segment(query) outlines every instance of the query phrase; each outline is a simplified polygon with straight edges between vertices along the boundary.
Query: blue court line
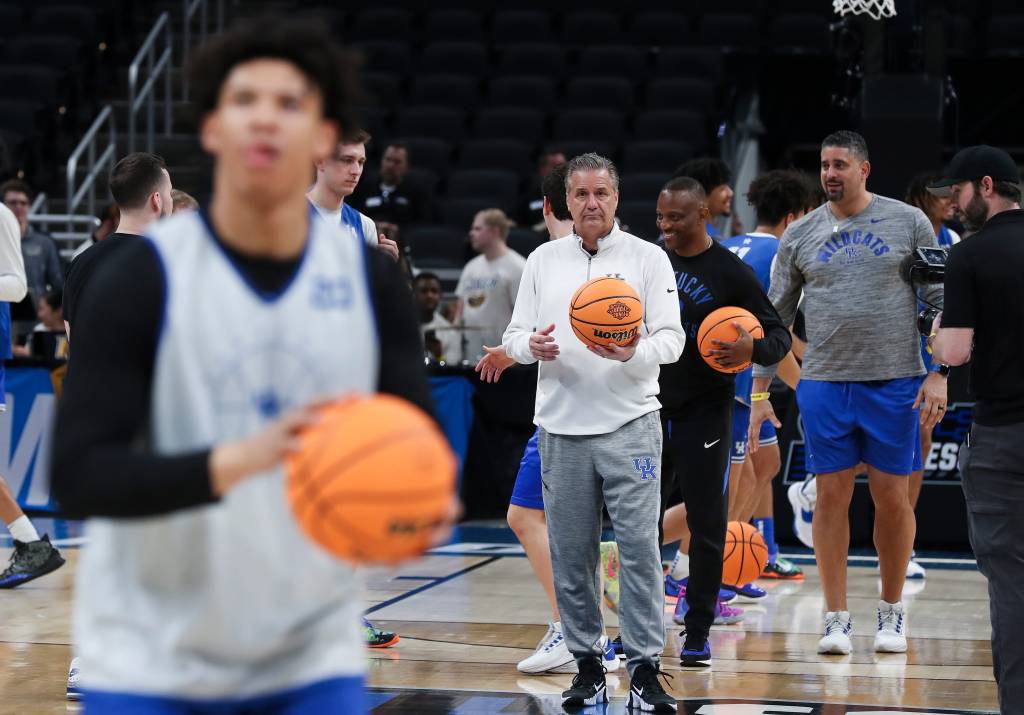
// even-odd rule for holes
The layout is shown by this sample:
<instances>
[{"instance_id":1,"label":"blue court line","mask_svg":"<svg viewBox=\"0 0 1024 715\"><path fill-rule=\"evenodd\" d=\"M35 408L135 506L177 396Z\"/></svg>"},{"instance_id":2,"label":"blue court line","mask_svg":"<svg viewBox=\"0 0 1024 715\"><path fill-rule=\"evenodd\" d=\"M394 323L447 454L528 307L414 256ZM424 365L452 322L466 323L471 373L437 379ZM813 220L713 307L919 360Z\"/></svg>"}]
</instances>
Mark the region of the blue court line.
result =
<instances>
[{"instance_id":1,"label":"blue court line","mask_svg":"<svg viewBox=\"0 0 1024 715\"><path fill-rule=\"evenodd\" d=\"M488 565L504 557L497 555L490 557L479 563L470 566L443 577L435 579L430 582L409 591L405 593L378 604L366 610L364 614L369 615L384 608L406 599L466 574L470 572ZM479 556L479 554L466 554L469 555Z\"/></svg>"}]
</instances>

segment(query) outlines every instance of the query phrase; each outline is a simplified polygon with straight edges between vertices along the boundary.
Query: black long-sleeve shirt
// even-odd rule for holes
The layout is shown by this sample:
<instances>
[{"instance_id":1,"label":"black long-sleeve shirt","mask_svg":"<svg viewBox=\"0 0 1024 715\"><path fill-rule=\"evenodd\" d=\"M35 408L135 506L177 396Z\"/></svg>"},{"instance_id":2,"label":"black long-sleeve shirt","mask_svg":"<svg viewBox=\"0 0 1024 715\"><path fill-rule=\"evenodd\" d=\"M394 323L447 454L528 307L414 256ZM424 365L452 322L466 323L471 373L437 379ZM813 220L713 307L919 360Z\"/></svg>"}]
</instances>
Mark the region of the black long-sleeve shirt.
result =
<instances>
[{"instance_id":1,"label":"black long-sleeve shirt","mask_svg":"<svg viewBox=\"0 0 1024 715\"><path fill-rule=\"evenodd\" d=\"M165 299L165 280L158 257L146 241L139 241L124 247L99 268L89 290L82 294L73 336L74 348L57 417L52 465L52 485L56 499L66 513L83 516L139 517L170 512L215 501L208 468L210 449L175 456L155 455L146 444L154 364ZM403 397L431 413L432 405L423 360L418 323L409 289L394 261L377 251L370 251L368 256L379 347L378 391ZM301 259L281 260L251 257L221 244L246 276L261 291L276 292L289 282L299 267ZM344 355L338 354L338 370L344 370Z\"/></svg>"},{"instance_id":2,"label":"black long-sleeve shirt","mask_svg":"<svg viewBox=\"0 0 1024 715\"><path fill-rule=\"evenodd\" d=\"M682 355L676 363L662 366L659 380L661 391L659 398L663 406L662 413L671 418L694 400L733 400L735 375L716 371L710 367L699 354L697 332L703 320L716 309L729 306L743 307L756 316L764 329L764 338L754 341L753 359L757 364L771 365L780 361L791 349L791 336L772 305L752 269L732 252L715 242L708 249L693 257L682 257L671 251L667 251L675 274L683 329L686 334L686 344Z\"/></svg>"}]
</instances>

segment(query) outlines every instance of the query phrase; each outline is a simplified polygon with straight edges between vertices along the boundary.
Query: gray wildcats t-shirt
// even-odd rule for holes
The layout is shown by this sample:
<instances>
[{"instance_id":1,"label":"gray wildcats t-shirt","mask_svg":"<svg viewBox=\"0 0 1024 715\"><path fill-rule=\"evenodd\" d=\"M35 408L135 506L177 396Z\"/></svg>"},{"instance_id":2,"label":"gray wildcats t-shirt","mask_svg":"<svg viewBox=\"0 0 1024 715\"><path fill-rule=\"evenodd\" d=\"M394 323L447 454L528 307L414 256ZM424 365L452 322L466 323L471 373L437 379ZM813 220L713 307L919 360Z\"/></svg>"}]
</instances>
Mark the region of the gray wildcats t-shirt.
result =
<instances>
[{"instance_id":1,"label":"gray wildcats t-shirt","mask_svg":"<svg viewBox=\"0 0 1024 715\"><path fill-rule=\"evenodd\" d=\"M859 214L840 220L833 215L828 202L790 226L781 239L773 271L769 296L786 325L792 325L802 293L808 343L801 378L826 381L859 381L886 380L926 374L920 355L920 337L916 328L917 296L911 286L900 278L899 263L916 248L938 245L931 225L922 211L897 200L875 195L868 207ZM941 307L942 285L926 287L923 297ZM754 366L754 376L773 375L775 369Z\"/></svg>"}]
</instances>

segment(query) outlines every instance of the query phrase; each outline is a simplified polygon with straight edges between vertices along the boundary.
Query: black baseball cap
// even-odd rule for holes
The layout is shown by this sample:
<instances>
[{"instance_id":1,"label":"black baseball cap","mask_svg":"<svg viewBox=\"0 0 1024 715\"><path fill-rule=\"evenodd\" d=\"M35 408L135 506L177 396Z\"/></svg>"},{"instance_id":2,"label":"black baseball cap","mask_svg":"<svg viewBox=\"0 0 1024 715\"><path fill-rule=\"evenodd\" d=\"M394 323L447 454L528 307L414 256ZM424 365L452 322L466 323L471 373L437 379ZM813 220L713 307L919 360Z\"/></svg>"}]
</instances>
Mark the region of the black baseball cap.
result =
<instances>
[{"instance_id":1,"label":"black baseball cap","mask_svg":"<svg viewBox=\"0 0 1024 715\"><path fill-rule=\"evenodd\" d=\"M978 180L985 176L989 176L995 181L1019 184L1021 180L1019 169L1012 157L1004 150L986 145L977 145L962 149L953 157L942 178L926 187L933 193L939 195L948 194L949 188L955 184L968 181Z\"/></svg>"}]
</instances>

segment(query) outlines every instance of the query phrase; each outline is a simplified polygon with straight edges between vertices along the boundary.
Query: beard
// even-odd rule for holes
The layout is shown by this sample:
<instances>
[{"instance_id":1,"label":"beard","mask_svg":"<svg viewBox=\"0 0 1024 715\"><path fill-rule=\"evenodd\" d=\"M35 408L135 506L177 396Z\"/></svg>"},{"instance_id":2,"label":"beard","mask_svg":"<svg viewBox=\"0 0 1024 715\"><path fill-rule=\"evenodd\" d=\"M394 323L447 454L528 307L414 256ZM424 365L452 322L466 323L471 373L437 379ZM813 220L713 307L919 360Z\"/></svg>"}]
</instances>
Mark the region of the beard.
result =
<instances>
[{"instance_id":1,"label":"beard","mask_svg":"<svg viewBox=\"0 0 1024 715\"><path fill-rule=\"evenodd\" d=\"M980 230L987 220L989 212L988 206L979 194L975 193L969 202L962 210L962 214L965 227L973 232Z\"/></svg>"},{"instance_id":2,"label":"beard","mask_svg":"<svg viewBox=\"0 0 1024 715\"><path fill-rule=\"evenodd\" d=\"M823 184L823 187L827 196L828 200L836 202L841 202L844 196L845 190L844 186L840 185L836 188L831 188Z\"/></svg>"}]
</instances>

